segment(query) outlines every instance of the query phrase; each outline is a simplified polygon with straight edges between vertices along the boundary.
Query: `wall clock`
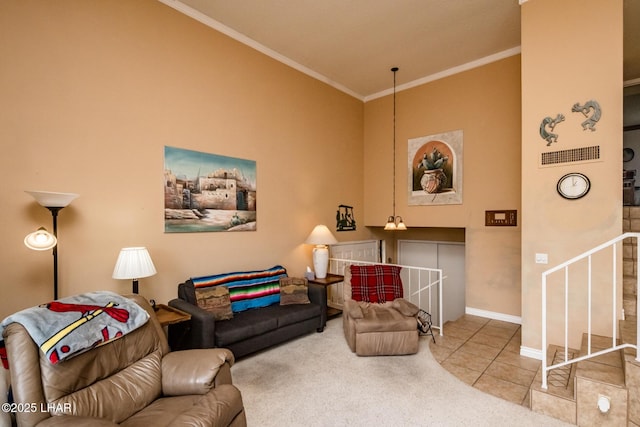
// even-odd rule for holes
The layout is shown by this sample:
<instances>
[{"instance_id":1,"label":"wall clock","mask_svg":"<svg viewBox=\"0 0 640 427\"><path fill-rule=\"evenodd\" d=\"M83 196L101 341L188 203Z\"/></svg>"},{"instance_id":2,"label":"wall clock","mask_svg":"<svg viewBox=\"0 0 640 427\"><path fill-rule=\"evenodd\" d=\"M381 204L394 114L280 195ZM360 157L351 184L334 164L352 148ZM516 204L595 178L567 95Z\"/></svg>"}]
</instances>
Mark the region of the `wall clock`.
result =
<instances>
[{"instance_id":1,"label":"wall clock","mask_svg":"<svg viewBox=\"0 0 640 427\"><path fill-rule=\"evenodd\" d=\"M632 160L634 157L635 153L633 149L626 147L623 150L623 160L624 162L628 162Z\"/></svg>"},{"instance_id":2,"label":"wall clock","mask_svg":"<svg viewBox=\"0 0 640 427\"><path fill-rule=\"evenodd\" d=\"M590 191L590 181L587 176L581 173L572 172L574 173L569 173L563 176L558 180L557 187L558 192L563 198L574 200L585 196Z\"/></svg>"}]
</instances>

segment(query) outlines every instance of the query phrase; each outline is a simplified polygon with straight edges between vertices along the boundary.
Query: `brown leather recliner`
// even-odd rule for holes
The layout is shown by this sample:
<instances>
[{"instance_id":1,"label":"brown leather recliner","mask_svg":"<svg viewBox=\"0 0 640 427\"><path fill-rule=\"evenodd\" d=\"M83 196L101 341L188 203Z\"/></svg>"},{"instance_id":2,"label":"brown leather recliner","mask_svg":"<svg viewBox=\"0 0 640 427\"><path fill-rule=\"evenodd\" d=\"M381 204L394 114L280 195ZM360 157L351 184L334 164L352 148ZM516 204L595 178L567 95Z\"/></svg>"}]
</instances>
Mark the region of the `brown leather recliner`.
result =
<instances>
[{"instance_id":1,"label":"brown leather recliner","mask_svg":"<svg viewBox=\"0 0 640 427\"><path fill-rule=\"evenodd\" d=\"M148 302L137 295L129 296L152 315L146 324L121 338L56 364L49 363L21 324L13 323L5 327L4 336L8 358L18 426L158 426L247 426L241 393L232 383L230 366L234 363L234 355L226 349L205 349L170 352L164 332Z\"/></svg>"},{"instance_id":2,"label":"brown leather recliner","mask_svg":"<svg viewBox=\"0 0 640 427\"><path fill-rule=\"evenodd\" d=\"M417 327L417 316L419 308L403 298L397 298L392 301L381 303L362 302L352 299L351 272L349 264L344 269L343 294L344 303L342 316L345 338L351 350L360 356L403 355L418 353L419 346L419 333Z\"/></svg>"}]
</instances>

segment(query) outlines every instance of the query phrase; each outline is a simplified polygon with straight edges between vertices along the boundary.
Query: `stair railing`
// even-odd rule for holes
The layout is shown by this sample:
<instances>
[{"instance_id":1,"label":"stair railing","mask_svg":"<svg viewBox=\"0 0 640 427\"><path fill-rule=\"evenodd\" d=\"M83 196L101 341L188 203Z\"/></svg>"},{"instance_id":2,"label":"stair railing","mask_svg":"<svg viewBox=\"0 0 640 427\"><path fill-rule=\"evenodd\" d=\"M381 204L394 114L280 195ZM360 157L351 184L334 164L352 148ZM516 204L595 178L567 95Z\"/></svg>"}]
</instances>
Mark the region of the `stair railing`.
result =
<instances>
[{"instance_id":1,"label":"stair railing","mask_svg":"<svg viewBox=\"0 0 640 427\"><path fill-rule=\"evenodd\" d=\"M640 357L638 353L638 346L630 343L617 344L617 322L619 318L617 311L617 288L618 284L617 273L617 262L618 244L628 238L640 238L640 233L628 232L606 242L542 273L542 386L543 390L548 388L547 376L550 370L562 367L611 352L626 348L632 348L636 350L636 361L640 362ZM591 340L592 336L592 255L608 249L612 247L612 346L596 352L592 352ZM573 359L569 359L568 337L569 331L569 266L585 259L587 260L587 285L588 289L587 316L587 354ZM564 361L547 366L547 354L548 350L547 333L547 280L550 275L564 270ZM636 329L636 343L640 343L640 327ZM640 276L639 274L636 286L637 291L640 292Z\"/></svg>"}]
</instances>

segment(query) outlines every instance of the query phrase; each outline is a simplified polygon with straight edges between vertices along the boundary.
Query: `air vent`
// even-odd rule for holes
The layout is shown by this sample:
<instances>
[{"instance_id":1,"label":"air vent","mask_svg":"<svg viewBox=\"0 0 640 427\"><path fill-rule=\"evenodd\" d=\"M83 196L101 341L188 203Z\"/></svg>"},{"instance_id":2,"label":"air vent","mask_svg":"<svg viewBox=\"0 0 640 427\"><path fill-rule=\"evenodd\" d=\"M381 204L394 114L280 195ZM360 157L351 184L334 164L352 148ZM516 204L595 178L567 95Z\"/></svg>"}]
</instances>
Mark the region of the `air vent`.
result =
<instances>
[{"instance_id":1,"label":"air vent","mask_svg":"<svg viewBox=\"0 0 640 427\"><path fill-rule=\"evenodd\" d=\"M592 146L590 147L585 147L552 152L542 153L541 158L541 163L543 166L586 161L591 161L600 159L600 146Z\"/></svg>"}]
</instances>

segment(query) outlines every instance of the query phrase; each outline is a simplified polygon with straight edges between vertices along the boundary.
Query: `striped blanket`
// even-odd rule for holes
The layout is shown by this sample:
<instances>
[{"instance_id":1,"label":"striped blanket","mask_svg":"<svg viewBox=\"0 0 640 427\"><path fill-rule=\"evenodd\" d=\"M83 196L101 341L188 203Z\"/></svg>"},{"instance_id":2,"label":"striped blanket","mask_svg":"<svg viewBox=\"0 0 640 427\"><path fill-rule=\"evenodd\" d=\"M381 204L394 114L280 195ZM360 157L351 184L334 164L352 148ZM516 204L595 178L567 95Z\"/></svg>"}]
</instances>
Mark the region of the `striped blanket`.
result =
<instances>
[{"instance_id":1,"label":"striped blanket","mask_svg":"<svg viewBox=\"0 0 640 427\"><path fill-rule=\"evenodd\" d=\"M228 288L231 302L231 308L234 313L254 308L269 306L280 302L280 290L279 281L281 277L287 277L287 273L284 267L278 265L269 269L252 271L237 272L191 278L195 288L196 294L201 290L214 286L224 286Z\"/></svg>"}]
</instances>

